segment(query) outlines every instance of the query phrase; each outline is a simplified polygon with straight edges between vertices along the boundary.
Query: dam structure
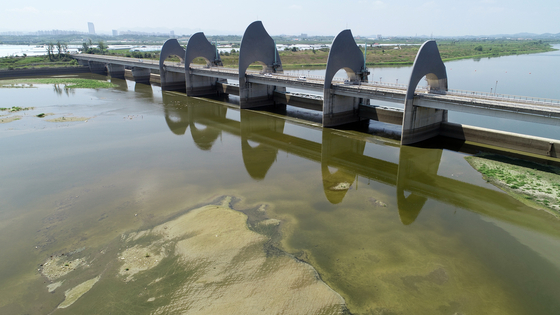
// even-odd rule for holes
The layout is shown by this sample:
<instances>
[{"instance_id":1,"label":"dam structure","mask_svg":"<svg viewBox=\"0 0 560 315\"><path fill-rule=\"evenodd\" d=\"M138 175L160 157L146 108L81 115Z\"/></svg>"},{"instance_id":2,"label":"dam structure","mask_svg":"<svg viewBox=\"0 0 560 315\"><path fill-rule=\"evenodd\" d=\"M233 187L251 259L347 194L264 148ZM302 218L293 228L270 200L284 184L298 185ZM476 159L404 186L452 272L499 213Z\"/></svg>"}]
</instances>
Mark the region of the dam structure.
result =
<instances>
[{"instance_id":1,"label":"dam structure","mask_svg":"<svg viewBox=\"0 0 560 315\"><path fill-rule=\"evenodd\" d=\"M440 136L547 157L557 160L560 156L560 140L532 136L452 123L448 121L448 111L453 111L560 126L560 100L555 100L487 93L449 90L447 72L435 41L427 41L419 48L407 85L392 84L368 81L369 72L363 55L350 30L341 31L333 41L329 54L324 77L301 77L284 73L281 60L274 41L260 21L255 21L248 26L242 38L237 69L223 67L217 48L211 44L202 32L192 35L186 46L182 47L176 39L168 39L162 47L159 61L112 56L81 54L72 56L81 64L89 66L91 72L124 78L125 74L138 83L151 84L160 84L163 90L184 92L189 96L207 96L219 94L238 95L241 109L252 109L293 106L322 112L322 127L338 127L367 122L371 120L402 125L401 145L410 145ZM370 105L371 100L383 101L404 104L404 110ZM342 69L346 70L347 80L335 79L335 74ZM286 92L287 88L309 91L309 95ZM200 56L206 61L206 65L196 65L191 62ZM255 62L263 66L261 71L247 70ZM178 56L181 62L165 61L171 56ZM428 87L418 87L419 82L425 78Z\"/></svg>"}]
</instances>

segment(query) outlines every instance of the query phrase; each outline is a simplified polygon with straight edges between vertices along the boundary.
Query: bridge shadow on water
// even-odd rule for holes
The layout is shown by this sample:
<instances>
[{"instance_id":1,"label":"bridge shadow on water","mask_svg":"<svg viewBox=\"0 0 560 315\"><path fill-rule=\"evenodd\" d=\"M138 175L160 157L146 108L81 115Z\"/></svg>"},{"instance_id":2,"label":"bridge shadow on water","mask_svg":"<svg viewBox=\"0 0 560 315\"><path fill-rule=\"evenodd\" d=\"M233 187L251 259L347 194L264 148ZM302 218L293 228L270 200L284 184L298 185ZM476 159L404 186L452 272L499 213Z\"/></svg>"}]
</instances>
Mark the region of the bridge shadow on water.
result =
<instances>
[{"instance_id":1,"label":"bridge shadow on water","mask_svg":"<svg viewBox=\"0 0 560 315\"><path fill-rule=\"evenodd\" d=\"M249 176L256 181L264 180L268 172L276 160L279 150L320 163L324 194L329 203L338 204L342 202L351 186L355 185L357 176L395 187L399 218L403 225L410 225L418 218L427 200L432 199L485 215L503 217L503 213L510 213L526 206L511 198L506 198L503 192L479 186L437 174L444 149L435 147L427 142L426 147L400 146L393 142L383 143L399 150L398 164L363 154L367 141L356 137L350 137L338 131L326 128L322 128L322 141L318 142L284 133L286 121L272 116L245 110L239 112L239 120L227 118L228 107L191 98L185 106L185 97L179 97L169 93L163 93L163 106L165 119L170 131L177 135L184 135L189 130L193 141L200 150L210 150L223 132L240 138L243 163ZM149 91L143 91L143 98L149 95Z\"/></svg>"}]
</instances>

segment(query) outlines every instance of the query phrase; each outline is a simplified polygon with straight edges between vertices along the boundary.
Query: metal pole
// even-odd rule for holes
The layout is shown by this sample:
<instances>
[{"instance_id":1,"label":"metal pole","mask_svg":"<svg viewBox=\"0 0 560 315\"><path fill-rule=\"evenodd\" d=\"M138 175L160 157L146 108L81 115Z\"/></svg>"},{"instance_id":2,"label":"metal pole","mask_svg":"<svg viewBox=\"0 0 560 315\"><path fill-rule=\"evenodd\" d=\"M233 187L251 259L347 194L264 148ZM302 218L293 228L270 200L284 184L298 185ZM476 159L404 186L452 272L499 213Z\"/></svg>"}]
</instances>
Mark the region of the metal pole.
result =
<instances>
[{"instance_id":1,"label":"metal pole","mask_svg":"<svg viewBox=\"0 0 560 315\"><path fill-rule=\"evenodd\" d=\"M365 42L364 58L364 70L366 69L367 57L367 39Z\"/></svg>"},{"instance_id":2,"label":"metal pole","mask_svg":"<svg viewBox=\"0 0 560 315\"><path fill-rule=\"evenodd\" d=\"M498 80L496 80L495 89L494 87L494 92L496 95L497 91L497 88Z\"/></svg>"}]
</instances>

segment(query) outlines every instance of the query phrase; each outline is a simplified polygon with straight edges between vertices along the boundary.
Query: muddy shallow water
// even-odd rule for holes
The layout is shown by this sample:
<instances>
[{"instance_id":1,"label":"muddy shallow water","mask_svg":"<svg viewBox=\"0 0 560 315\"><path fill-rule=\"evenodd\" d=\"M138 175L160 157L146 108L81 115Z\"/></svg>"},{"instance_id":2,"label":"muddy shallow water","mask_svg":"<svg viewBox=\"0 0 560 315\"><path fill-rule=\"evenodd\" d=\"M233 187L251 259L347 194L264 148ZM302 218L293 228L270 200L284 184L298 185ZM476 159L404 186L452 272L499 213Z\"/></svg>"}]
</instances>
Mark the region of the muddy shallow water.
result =
<instances>
[{"instance_id":1,"label":"muddy shallow water","mask_svg":"<svg viewBox=\"0 0 560 315\"><path fill-rule=\"evenodd\" d=\"M545 212L534 210L486 182L464 159L465 154L448 150L401 147L394 141L356 132L323 129L263 113L240 111L222 102L194 98L118 79L116 88L65 91L51 85L40 85L33 89L0 89L6 107L34 107L18 114L22 118L0 125L0 171L2 178L0 189L0 314L117 314L228 313L266 312L268 306L293 313L412 314L556 314L560 313L560 221ZM209 216L195 216L209 204L224 212L210 212ZM231 231L230 243L219 243L220 231ZM224 196L233 196L231 207L221 207ZM180 230L171 233L170 224L184 222ZM280 298L289 296L285 288L295 290L297 299ZM82 120L65 121L56 117L88 117ZM35 116L47 112L51 121Z\"/></svg>"}]
</instances>

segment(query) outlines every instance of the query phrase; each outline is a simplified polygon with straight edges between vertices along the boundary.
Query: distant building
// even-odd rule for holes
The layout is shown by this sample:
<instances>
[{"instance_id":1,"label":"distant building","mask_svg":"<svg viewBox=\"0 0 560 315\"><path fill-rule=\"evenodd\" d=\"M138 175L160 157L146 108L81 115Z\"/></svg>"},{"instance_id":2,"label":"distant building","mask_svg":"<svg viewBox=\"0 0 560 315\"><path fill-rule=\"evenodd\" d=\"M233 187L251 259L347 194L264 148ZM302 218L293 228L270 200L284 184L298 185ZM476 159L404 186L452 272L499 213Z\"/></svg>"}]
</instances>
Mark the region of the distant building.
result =
<instances>
[{"instance_id":1,"label":"distant building","mask_svg":"<svg viewBox=\"0 0 560 315\"><path fill-rule=\"evenodd\" d=\"M112 35L114 36L118 36L118 31L116 30L112 30Z\"/></svg>"},{"instance_id":2,"label":"distant building","mask_svg":"<svg viewBox=\"0 0 560 315\"><path fill-rule=\"evenodd\" d=\"M306 34L302 33L300 37L302 38L306 38L309 36Z\"/></svg>"},{"instance_id":3,"label":"distant building","mask_svg":"<svg viewBox=\"0 0 560 315\"><path fill-rule=\"evenodd\" d=\"M92 22L88 22L88 28L89 34L95 34L95 30L94 25Z\"/></svg>"},{"instance_id":4,"label":"distant building","mask_svg":"<svg viewBox=\"0 0 560 315\"><path fill-rule=\"evenodd\" d=\"M378 39L376 40L382 40L383 39L381 34L378 34L376 38Z\"/></svg>"},{"instance_id":5,"label":"distant building","mask_svg":"<svg viewBox=\"0 0 560 315\"><path fill-rule=\"evenodd\" d=\"M173 30L171 31L170 32L170 36L171 38L175 38L175 34Z\"/></svg>"}]
</instances>

